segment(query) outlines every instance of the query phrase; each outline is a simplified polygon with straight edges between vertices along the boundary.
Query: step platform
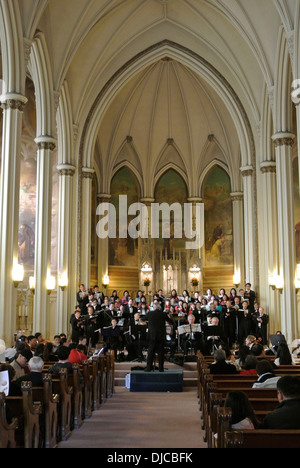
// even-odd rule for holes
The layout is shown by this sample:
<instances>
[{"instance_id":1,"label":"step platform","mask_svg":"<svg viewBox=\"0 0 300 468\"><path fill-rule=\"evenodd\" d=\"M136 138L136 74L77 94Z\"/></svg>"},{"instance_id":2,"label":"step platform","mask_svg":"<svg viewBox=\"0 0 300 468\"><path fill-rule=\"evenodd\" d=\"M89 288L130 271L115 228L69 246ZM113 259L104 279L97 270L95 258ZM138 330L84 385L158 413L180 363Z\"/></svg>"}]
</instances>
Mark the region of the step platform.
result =
<instances>
[{"instance_id":1,"label":"step platform","mask_svg":"<svg viewBox=\"0 0 300 468\"><path fill-rule=\"evenodd\" d=\"M183 392L183 370L179 369L165 369L164 373L157 370L149 372L145 372L142 370L131 370L130 377L130 392Z\"/></svg>"}]
</instances>

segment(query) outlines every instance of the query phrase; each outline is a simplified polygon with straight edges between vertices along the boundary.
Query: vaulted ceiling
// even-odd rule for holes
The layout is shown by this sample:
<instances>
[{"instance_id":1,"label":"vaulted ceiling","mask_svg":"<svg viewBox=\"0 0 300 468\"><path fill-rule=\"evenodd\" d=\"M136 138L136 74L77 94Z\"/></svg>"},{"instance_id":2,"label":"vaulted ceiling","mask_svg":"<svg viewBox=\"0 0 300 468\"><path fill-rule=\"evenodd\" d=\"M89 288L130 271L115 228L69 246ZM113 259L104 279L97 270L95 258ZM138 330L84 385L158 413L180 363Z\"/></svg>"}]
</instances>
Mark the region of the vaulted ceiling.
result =
<instances>
[{"instance_id":1,"label":"vaulted ceiling","mask_svg":"<svg viewBox=\"0 0 300 468\"><path fill-rule=\"evenodd\" d=\"M25 37L31 39L37 30L41 30L45 37L50 58L55 90L59 91L65 79L68 84L74 123L81 130L94 107L99 94L118 73L136 57L162 41L168 41L199 56L211 66L228 85L245 110L253 131L259 126L264 92L274 85L279 35L282 27L288 37L299 24L294 24L299 5L296 0L65 0L19 0ZM171 161L184 171L202 171L214 157L226 165L231 176L234 165L240 163L238 136L230 110L213 82L197 73L180 59L180 52L177 57L164 56L151 60L149 51L148 61L141 59L138 66L120 82L116 79L113 84L113 94L102 106L99 118L96 159L99 171L105 175L102 190L107 190L105 183L123 158L128 158L141 172L142 176L150 174L153 180L165 161Z\"/></svg>"}]
</instances>

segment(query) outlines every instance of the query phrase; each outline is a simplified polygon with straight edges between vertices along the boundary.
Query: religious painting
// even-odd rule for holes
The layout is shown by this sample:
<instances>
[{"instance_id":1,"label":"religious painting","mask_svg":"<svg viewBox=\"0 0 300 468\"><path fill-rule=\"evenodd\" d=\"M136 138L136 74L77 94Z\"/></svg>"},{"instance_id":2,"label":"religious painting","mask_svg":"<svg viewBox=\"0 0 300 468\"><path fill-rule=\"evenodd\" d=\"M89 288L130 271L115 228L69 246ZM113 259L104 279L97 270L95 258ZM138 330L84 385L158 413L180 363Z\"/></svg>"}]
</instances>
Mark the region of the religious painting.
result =
<instances>
[{"instance_id":1,"label":"religious painting","mask_svg":"<svg viewBox=\"0 0 300 468\"><path fill-rule=\"evenodd\" d=\"M155 188L155 203L161 204L166 203L170 208L174 203L181 205L181 217L180 228L181 230L179 238L179 231L176 236L174 235L175 225L174 213L166 211L165 215L168 218L164 219L161 211L160 215L159 222L159 236L156 240L156 252L161 258L174 259L176 251L184 251L185 249L186 241L184 229L184 203L187 203L187 188L185 182L179 174L174 169L169 169L160 178ZM168 226L170 229L170 237L163 236L163 226Z\"/></svg>"},{"instance_id":2,"label":"religious painting","mask_svg":"<svg viewBox=\"0 0 300 468\"><path fill-rule=\"evenodd\" d=\"M36 133L36 118L35 101L34 84L28 77L26 80L26 96L28 100L27 104L24 109L23 116L21 151L20 172L20 185L19 208L19 228L18 247L19 263L22 263L25 269L30 271L34 269L35 241L36 200L37 166L37 149L34 140Z\"/></svg>"},{"instance_id":3,"label":"religious painting","mask_svg":"<svg viewBox=\"0 0 300 468\"><path fill-rule=\"evenodd\" d=\"M125 239L118 236L119 230L119 195L127 195L127 204L128 208L130 205L139 201L139 188L136 178L130 169L125 166L118 171L114 176L111 182L111 198L110 203L116 208L116 230L117 236L114 238L109 237L109 265L111 266L138 267L138 239L134 239L127 235ZM127 215L127 228L135 216Z\"/></svg>"},{"instance_id":4,"label":"religious painting","mask_svg":"<svg viewBox=\"0 0 300 468\"><path fill-rule=\"evenodd\" d=\"M19 206L19 237L18 241L19 247L19 263L22 263L26 269L33 269L34 265L35 233L36 203L36 160L32 158L25 160L22 157L21 162L20 191Z\"/></svg>"},{"instance_id":5,"label":"religious painting","mask_svg":"<svg viewBox=\"0 0 300 468\"><path fill-rule=\"evenodd\" d=\"M231 188L230 179L228 175L220 166L216 165L211 169L204 182L204 188L203 197L205 217L205 266L229 265L233 264L233 218L232 201L230 196Z\"/></svg>"},{"instance_id":6,"label":"religious painting","mask_svg":"<svg viewBox=\"0 0 300 468\"><path fill-rule=\"evenodd\" d=\"M294 209L294 213L295 235L295 239L296 259L296 263L300 265L300 206L299 183L299 175L298 158L295 158L293 162L293 189Z\"/></svg>"}]
</instances>

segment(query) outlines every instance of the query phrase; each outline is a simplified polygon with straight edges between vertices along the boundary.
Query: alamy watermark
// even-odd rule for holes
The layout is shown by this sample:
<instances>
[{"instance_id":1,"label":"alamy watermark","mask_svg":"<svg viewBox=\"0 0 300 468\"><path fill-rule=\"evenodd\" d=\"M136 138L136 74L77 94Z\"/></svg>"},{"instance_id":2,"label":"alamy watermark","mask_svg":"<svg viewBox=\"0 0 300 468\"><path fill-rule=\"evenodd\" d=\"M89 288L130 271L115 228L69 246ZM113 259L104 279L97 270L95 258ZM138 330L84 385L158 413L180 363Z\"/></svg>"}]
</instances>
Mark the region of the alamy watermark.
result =
<instances>
[{"instance_id":1,"label":"alamy watermark","mask_svg":"<svg viewBox=\"0 0 300 468\"><path fill-rule=\"evenodd\" d=\"M300 104L300 79L297 79L292 82L292 86L293 90L291 94L292 98L292 100L296 105Z\"/></svg>"},{"instance_id":2,"label":"alamy watermark","mask_svg":"<svg viewBox=\"0 0 300 468\"><path fill-rule=\"evenodd\" d=\"M111 203L107 202L103 202L98 205L96 212L97 216L101 217L96 226L96 231L99 238L104 239L109 238L113 239L118 238L124 239L129 237L133 239L141 238L164 239L185 239L185 248L189 250L202 248L204 241L204 203L184 203L183 205L179 203L167 204L169 203L151 203L149 207L143 203L139 202L134 203L128 206L127 195L119 195L118 216L115 206Z\"/></svg>"}]
</instances>

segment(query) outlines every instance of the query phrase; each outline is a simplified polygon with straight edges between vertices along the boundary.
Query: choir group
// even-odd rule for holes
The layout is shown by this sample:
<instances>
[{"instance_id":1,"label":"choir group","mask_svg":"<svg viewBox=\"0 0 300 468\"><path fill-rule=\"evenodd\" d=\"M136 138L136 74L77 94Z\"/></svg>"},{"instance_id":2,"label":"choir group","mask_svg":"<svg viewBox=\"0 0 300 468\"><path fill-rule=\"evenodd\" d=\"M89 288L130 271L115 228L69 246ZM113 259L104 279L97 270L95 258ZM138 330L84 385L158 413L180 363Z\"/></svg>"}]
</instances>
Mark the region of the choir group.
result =
<instances>
[{"instance_id":1,"label":"choir group","mask_svg":"<svg viewBox=\"0 0 300 468\"><path fill-rule=\"evenodd\" d=\"M117 291L113 291L111 296L105 296L97 286L88 290L81 283L77 296L77 307L70 319L72 334L71 338L73 342L78 343L86 340L87 345L95 349L100 341L106 347L115 350L116 356L126 350L127 360L143 359L143 350L147 348L147 330L148 314L155 308L160 308L173 320L166 321L166 350L170 352L170 359L174 358L175 352L180 352L186 355L190 353L196 354L199 349L205 355L211 354L220 343L230 348L243 345L248 336L252 336L263 344L267 345L268 324L269 318L257 301L255 292L251 288L251 284L247 283L244 289L237 290L233 287L228 295L222 287L218 295L214 295L211 289L206 290L206 294L202 295L198 292L191 294L185 289L180 296L174 288L169 296L165 296L160 288L148 302L143 291L139 290L136 297L132 298L126 289L120 298Z\"/></svg>"}]
</instances>

